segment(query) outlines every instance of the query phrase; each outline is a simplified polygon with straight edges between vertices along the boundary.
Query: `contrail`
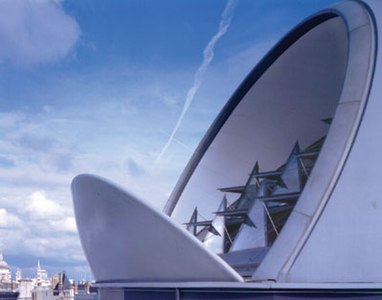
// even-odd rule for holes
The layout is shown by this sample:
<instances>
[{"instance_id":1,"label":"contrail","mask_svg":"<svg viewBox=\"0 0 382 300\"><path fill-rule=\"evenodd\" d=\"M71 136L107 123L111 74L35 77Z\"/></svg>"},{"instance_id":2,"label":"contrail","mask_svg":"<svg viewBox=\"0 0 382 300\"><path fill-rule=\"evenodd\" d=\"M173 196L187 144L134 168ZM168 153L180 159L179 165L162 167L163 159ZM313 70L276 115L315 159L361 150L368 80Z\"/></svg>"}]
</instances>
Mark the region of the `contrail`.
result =
<instances>
[{"instance_id":1,"label":"contrail","mask_svg":"<svg viewBox=\"0 0 382 300\"><path fill-rule=\"evenodd\" d=\"M204 77L206 71L214 56L214 48L219 39L226 33L231 23L234 11L235 5L237 0L228 0L220 19L219 27L217 32L210 40L203 52L203 60L195 73L192 87L188 91L184 105L182 111L174 128L167 142L156 159L156 162L158 162L166 151L172 142L176 133L180 126L182 122L184 117L188 110L193 100L195 95L200 87Z\"/></svg>"},{"instance_id":2,"label":"contrail","mask_svg":"<svg viewBox=\"0 0 382 300\"><path fill-rule=\"evenodd\" d=\"M173 141L178 143L178 144L182 146L186 149L192 152L193 149L178 139L174 137L173 136ZM159 131L161 132L167 136L170 137L170 134L168 133L163 130Z\"/></svg>"}]
</instances>

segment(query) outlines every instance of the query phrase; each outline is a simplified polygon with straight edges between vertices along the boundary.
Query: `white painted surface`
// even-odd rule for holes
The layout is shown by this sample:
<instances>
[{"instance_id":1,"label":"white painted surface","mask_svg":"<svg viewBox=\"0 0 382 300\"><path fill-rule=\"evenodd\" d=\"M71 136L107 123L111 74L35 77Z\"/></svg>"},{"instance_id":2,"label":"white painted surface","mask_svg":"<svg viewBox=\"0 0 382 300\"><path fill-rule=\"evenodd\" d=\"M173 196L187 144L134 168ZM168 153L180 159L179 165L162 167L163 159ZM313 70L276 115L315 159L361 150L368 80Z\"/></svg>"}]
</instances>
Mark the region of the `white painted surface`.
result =
<instances>
[{"instance_id":1,"label":"white painted surface","mask_svg":"<svg viewBox=\"0 0 382 300\"><path fill-rule=\"evenodd\" d=\"M241 277L219 257L204 247L205 246L184 229L165 215L156 211L123 190L98 177L90 175L80 175L73 179L72 189L76 220L83 248L96 281L158 282L165 281L242 281Z\"/></svg>"},{"instance_id":2,"label":"white painted surface","mask_svg":"<svg viewBox=\"0 0 382 300\"><path fill-rule=\"evenodd\" d=\"M293 124L280 134L276 129L292 120L298 120L297 127L303 126L310 106L304 106L302 99L310 99L309 105L323 100L330 105L338 101L335 116L326 141L303 193L283 230L253 278L264 283L245 285L249 287L290 288L382 288L382 261L380 254L382 247L382 185L380 181L382 169L382 60L377 61L373 81L372 77L375 58L376 32L368 11L360 2L348 1L335 6L331 11L343 17L330 20L322 27L314 31L319 37L309 34L304 38L305 44L298 43L285 52L281 61L263 75L258 87L250 90L243 100L245 105L239 106L204 156L185 189L174 214L182 218L182 208L187 211L196 206L192 199L199 198L206 202L222 199L216 188L242 184L257 158L250 147L259 143L259 136L263 139L260 144L269 145L262 150L266 168L276 167L301 133ZM217 256L204 249L200 243L168 218L156 212L125 192L93 176L81 175L73 181L73 194L79 231L85 252L97 281L123 281L120 286L153 286L178 286L180 282L194 282L190 286L203 287L215 286L217 281L240 281L239 276ZM369 0L369 4L377 22L378 35L382 35L382 1ZM306 143L317 138L323 130L313 125L314 133L306 136ZM324 41L330 31L339 45L339 49ZM313 118L333 109L323 109L319 106L312 108ZM242 128L257 128L259 134L246 137ZM278 153L276 162L267 156L274 147ZM291 75L285 71L297 63L299 71ZM277 118L279 114L281 121L275 125L265 117ZM338 50L335 56L325 56L325 51L331 52ZM346 64L345 78L341 78L343 64ZM312 65L310 60L315 53L319 55ZM289 106L277 99L293 101ZM281 137L282 147L273 140ZM336 80L327 78L334 71ZM344 62L343 47L348 51ZM283 134L289 136L286 142L282 140ZM330 59L321 65L321 59ZM330 68L334 63L341 66ZM284 115L293 116L282 120ZM270 279L277 283L266 283ZM222 170L223 165L230 173ZM312 98L305 98L313 92ZM267 113L262 115L264 107ZM229 286L235 283L223 283Z\"/></svg>"},{"instance_id":3,"label":"white painted surface","mask_svg":"<svg viewBox=\"0 0 382 300\"><path fill-rule=\"evenodd\" d=\"M347 57L347 36L344 22L339 18L334 18L323 23L303 36L286 50L264 73L250 89L230 115L203 156L179 198L172 216L181 223L188 220L196 205L201 214L207 218L214 217L211 213L217 209L223 194L217 189L232 186L239 186L245 183L256 161L263 171L271 171L284 164L297 141L303 149L327 133L328 125L320 120L333 116L340 94L345 74ZM232 202L237 195L228 195Z\"/></svg>"},{"instance_id":4,"label":"white painted surface","mask_svg":"<svg viewBox=\"0 0 382 300\"><path fill-rule=\"evenodd\" d=\"M327 138L311 176L292 214L268 255L252 277L257 280L271 279L280 282L309 283L382 283L382 261L379 257L382 246L382 214L378 214L382 201L378 200L380 194L378 174L382 166L382 139L377 135L382 128L380 115L382 111L382 102L378 98L381 94L378 85L382 78L379 72L378 62L373 84L371 83L375 58L375 37L374 26L366 8L358 2L348 1L336 6L337 13L342 14L348 29L349 54L345 80L334 119ZM375 2L378 7L374 7L373 11L382 9L382 2ZM370 97L367 96L372 85Z\"/></svg>"},{"instance_id":5,"label":"white painted surface","mask_svg":"<svg viewBox=\"0 0 382 300\"><path fill-rule=\"evenodd\" d=\"M382 129L382 121L381 117L382 107L381 89L382 77L382 61L378 58L371 90L360 126L344 168L334 189L312 231L292 263L284 270L285 276L285 281L302 282L382 282L382 261L381 257L382 241L382 186L380 182L380 173L382 166L382 139L380 133ZM356 71L369 80L370 78L365 71L365 65L361 67L366 55L362 51L370 42L373 36L368 24L361 27L354 28L350 35L354 34L359 46L353 48L357 53L353 59L358 67ZM369 1L370 6L376 18L379 37L381 33L382 1ZM364 86L364 93L360 95L359 101L365 101L367 90L367 82L363 81L366 86ZM346 97L353 97L359 93L350 94ZM307 272L313 267L314 272ZM364 52L371 51L365 48Z\"/></svg>"}]
</instances>

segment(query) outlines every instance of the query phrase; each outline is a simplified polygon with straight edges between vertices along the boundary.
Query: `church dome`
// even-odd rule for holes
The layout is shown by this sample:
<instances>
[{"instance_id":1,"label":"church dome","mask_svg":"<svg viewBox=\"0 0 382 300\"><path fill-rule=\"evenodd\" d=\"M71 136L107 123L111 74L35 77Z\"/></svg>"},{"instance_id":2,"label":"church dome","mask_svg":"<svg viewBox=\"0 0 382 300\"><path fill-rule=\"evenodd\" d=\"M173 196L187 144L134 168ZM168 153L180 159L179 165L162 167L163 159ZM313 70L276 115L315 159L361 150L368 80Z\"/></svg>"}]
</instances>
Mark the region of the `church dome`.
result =
<instances>
[{"instance_id":1,"label":"church dome","mask_svg":"<svg viewBox=\"0 0 382 300\"><path fill-rule=\"evenodd\" d=\"M9 270L9 267L6 261L4 260L2 251L0 248L0 270L5 270L3 269Z\"/></svg>"},{"instance_id":2,"label":"church dome","mask_svg":"<svg viewBox=\"0 0 382 300\"><path fill-rule=\"evenodd\" d=\"M7 269L8 271L9 267L6 261L2 260L1 262L0 260L0 269Z\"/></svg>"}]
</instances>

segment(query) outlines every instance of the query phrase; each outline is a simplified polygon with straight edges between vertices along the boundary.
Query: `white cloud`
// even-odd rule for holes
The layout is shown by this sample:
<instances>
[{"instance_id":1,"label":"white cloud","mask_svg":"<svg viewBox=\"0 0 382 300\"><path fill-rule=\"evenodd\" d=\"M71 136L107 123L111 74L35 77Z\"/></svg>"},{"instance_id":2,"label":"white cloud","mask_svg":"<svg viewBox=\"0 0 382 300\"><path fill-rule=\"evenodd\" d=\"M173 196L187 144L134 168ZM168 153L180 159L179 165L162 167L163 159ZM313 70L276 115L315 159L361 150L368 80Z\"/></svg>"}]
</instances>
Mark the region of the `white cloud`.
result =
<instances>
[{"instance_id":1,"label":"white cloud","mask_svg":"<svg viewBox=\"0 0 382 300\"><path fill-rule=\"evenodd\" d=\"M55 231L59 231L71 233L76 233L77 231L77 229L75 219L74 217L66 217L64 218L50 221L50 224Z\"/></svg>"},{"instance_id":2,"label":"white cloud","mask_svg":"<svg viewBox=\"0 0 382 300\"><path fill-rule=\"evenodd\" d=\"M24 114L20 112L14 113L4 112L0 112L0 130L9 130L9 128L13 128L16 125L23 120L24 120L25 116ZM1 0L0 2L1 4Z\"/></svg>"},{"instance_id":3,"label":"white cloud","mask_svg":"<svg viewBox=\"0 0 382 300\"><path fill-rule=\"evenodd\" d=\"M79 241L78 237L73 235L55 234L52 231L49 236L45 236L41 237L33 235L25 239L21 245L19 243L19 246L25 247L24 251L28 252L35 255L46 258L49 257L58 257L63 260L71 260L75 258L83 261L83 255L81 259L82 250Z\"/></svg>"},{"instance_id":4,"label":"white cloud","mask_svg":"<svg viewBox=\"0 0 382 300\"><path fill-rule=\"evenodd\" d=\"M45 193L42 191L36 191L29 196L24 208L25 212L27 212L32 218L45 219L49 219L61 217L67 213L68 209L64 207L56 202L47 198Z\"/></svg>"},{"instance_id":5,"label":"white cloud","mask_svg":"<svg viewBox=\"0 0 382 300\"><path fill-rule=\"evenodd\" d=\"M34 238L29 237L29 238L25 240L23 244L27 248L30 253L34 253L38 255L39 256L43 255L45 256L47 252L47 247L48 249L51 244L51 241L47 238Z\"/></svg>"},{"instance_id":6,"label":"white cloud","mask_svg":"<svg viewBox=\"0 0 382 300\"><path fill-rule=\"evenodd\" d=\"M21 220L15 215L14 215L10 213L5 209L4 208L0 208L0 228L9 228L20 227L22 224Z\"/></svg>"},{"instance_id":7,"label":"white cloud","mask_svg":"<svg viewBox=\"0 0 382 300\"><path fill-rule=\"evenodd\" d=\"M66 13L57 1L42 0L38 1L34 0L2 0L0 3L0 60L5 61L9 61L15 65L28 66L38 64L54 62L64 58L73 48L80 36L80 30L76 21Z\"/></svg>"}]
</instances>

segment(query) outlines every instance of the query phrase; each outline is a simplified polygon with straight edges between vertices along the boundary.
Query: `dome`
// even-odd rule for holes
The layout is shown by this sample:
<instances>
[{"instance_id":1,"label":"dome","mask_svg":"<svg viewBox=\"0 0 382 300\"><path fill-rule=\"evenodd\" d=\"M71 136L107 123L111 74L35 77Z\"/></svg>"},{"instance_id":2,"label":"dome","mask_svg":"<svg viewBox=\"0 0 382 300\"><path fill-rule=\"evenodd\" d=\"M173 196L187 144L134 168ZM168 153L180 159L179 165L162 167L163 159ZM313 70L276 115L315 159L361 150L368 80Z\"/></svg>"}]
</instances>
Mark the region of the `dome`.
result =
<instances>
[{"instance_id":1,"label":"dome","mask_svg":"<svg viewBox=\"0 0 382 300\"><path fill-rule=\"evenodd\" d=\"M8 263L3 260L1 261L0 262L0 269L7 269L8 271L9 268Z\"/></svg>"},{"instance_id":2,"label":"dome","mask_svg":"<svg viewBox=\"0 0 382 300\"><path fill-rule=\"evenodd\" d=\"M9 270L9 267L7 263L4 259L3 257L3 253L1 249L0 250L0 270L5 270L3 269Z\"/></svg>"}]
</instances>

